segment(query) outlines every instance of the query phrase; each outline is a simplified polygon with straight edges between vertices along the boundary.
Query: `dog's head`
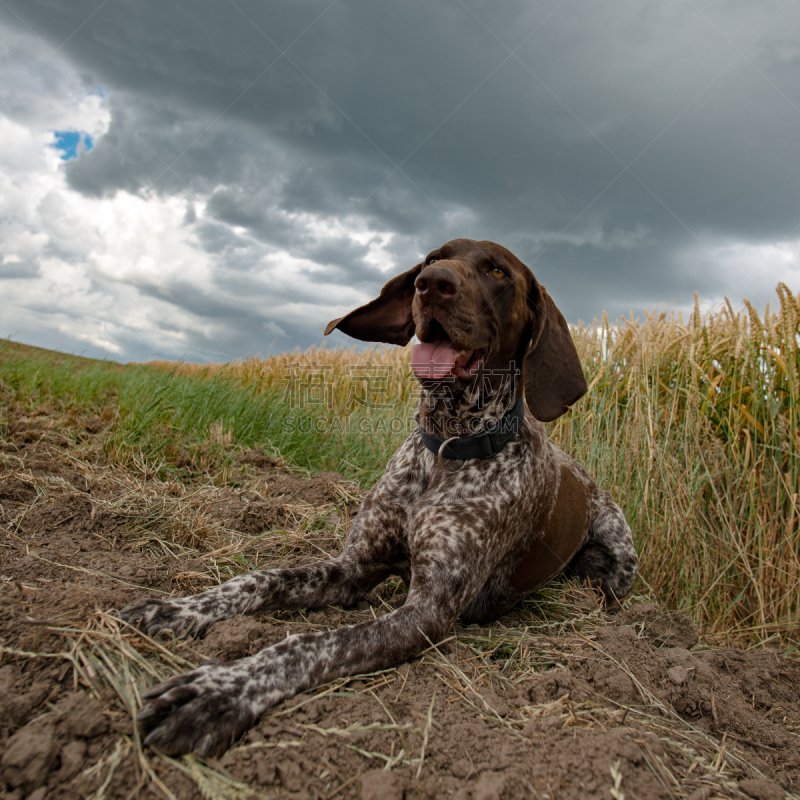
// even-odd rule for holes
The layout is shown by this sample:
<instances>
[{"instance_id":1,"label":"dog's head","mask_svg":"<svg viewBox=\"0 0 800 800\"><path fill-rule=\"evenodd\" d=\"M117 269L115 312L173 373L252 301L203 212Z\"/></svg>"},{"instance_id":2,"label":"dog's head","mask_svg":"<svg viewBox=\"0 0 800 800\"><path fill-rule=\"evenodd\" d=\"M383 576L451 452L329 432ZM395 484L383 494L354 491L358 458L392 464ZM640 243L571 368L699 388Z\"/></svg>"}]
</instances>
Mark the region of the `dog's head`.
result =
<instances>
[{"instance_id":1,"label":"dog's head","mask_svg":"<svg viewBox=\"0 0 800 800\"><path fill-rule=\"evenodd\" d=\"M561 415L588 390L578 356L564 317L527 266L505 248L492 242L456 239L429 253L423 262L389 281L375 300L328 324L325 335L336 328L355 338L366 341L406 345L415 334L420 342L414 349L411 366L417 379L426 384L449 382L458 390L482 375L506 374L521 365L527 405L538 420L550 421Z\"/></svg>"}]
</instances>

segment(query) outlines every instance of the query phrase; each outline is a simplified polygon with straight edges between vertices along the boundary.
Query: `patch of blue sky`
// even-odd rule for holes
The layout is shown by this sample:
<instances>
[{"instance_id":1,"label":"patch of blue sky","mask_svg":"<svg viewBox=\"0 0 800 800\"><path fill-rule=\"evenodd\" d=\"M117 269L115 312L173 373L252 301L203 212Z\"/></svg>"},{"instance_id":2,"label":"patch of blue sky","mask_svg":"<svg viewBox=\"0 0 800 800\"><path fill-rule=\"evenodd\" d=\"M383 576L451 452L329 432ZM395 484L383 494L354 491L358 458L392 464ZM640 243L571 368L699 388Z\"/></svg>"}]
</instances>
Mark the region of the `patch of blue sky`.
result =
<instances>
[{"instance_id":1,"label":"patch of blue sky","mask_svg":"<svg viewBox=\"0 0 800 800\"><path fill-rule=\"evenodd\" d=\"M80 155L91 150L94 145L92 137L84 132L72 131L54 131L55 141L51 146L62 152L60 158L65 161L76 158Z\"/></svg>"}]
</instances>

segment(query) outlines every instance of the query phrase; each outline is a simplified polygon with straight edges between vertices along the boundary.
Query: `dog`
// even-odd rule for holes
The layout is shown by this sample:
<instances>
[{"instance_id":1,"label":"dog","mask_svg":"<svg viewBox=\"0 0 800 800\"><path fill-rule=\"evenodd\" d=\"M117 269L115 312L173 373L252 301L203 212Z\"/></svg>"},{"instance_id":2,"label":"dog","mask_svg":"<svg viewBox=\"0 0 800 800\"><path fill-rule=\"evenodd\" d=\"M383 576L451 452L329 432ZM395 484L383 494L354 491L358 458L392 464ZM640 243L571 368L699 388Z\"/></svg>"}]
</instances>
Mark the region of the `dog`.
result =
<instances>
[{"instance_id":1,"label":"dog","mask_svg":"<svg viewBox=\"0 0 800 800\"><path fill-rule=\"evenodd\" d=\"M215 622L255 611L353 605L390 574L399 575L409 589L403 606L374 620L329 631L299 634L232 663L207 663L148 690L137 718L145 743L170 754L220 755L269 708L292 696L337 678L389 668L412 658L446 636L457 616L466 622L489 622L561 572L599 588L610 608L629 592L639 564L630 529L619 506L577 463L549 442L542 423L558 418L588 390L566 320L529 269L506 248L491 242L460 239L444 244L411 269L389 280L376 299L327 325L326 334L337 329L359 340L405 345L416 335L411 367L421 387L417 426L391 458L382 477L366 496L339 557L306 566L251 572L195 596L176 599L147 599L122 609L120 618L152 635L160 631L200 636Z\"/></svg>"}]
</instances>

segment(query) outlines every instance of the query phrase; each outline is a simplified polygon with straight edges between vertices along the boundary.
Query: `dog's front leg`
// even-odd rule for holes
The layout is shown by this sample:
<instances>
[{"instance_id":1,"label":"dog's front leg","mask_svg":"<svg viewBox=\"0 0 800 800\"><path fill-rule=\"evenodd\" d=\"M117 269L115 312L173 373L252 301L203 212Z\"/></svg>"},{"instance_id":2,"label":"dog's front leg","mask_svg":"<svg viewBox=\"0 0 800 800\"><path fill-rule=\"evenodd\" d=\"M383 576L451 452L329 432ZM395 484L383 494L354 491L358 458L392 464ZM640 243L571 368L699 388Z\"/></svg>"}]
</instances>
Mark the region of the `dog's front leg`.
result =
<instances>
[{"instance_id":1,"label":"dog's front leg","mask_svg":"<svg viewBox=\"0 0 800 800\"><path fill-rule=\"evenodd\" d=\"M367 495L351 527L344 550L337 558L300 567L257 571L239 576L199 594L183 598L143 600L123 608L118 614L121 618L147 633L170 631L177 635L202 636L213 623L245 613L283 609L316 608L332 605L351 606L388 575L393 568L408 562L408 510L423 492L427 481L423 450L419 437L410 436L398 450L388 464L386 473Z\"/></svg>"},{"instance_id":2,"label":"dog's front leg","mask_svg":"<svg viewBox=\"0 0 800 800\"><path fill-rule=\"evenodd\" d=\"M137 718L146 744L155 746L170 755L193 751L204 756L221 754L267 709L299 692L341 677L384 669L405 661L444 636L457 612L454 604L439 605L428 594L412 591L405 605L399 609L375 620L330 631L295 635L254 655L229 664L205 664L188 673L174 677L144 694L145 704Z\"/></svg>"},{"instance_id":3,"label":"dog's front leg","mask_svg":"<svg viewBox=\"0 0 800 800\"><path fill-rule=\"evenodd\" d=\"M241 614L264 610L269 610L323 607L329 605L350 606L388 574L389 565L364 563L351 552L346 551L337 558L300 567L257 571L238 576L219 586L189 597L169 599L147 599L125 607L118 613L122 619L150 635L166 629L177 635L202 636L213 623Z\"/></svg>"}]
</instances>

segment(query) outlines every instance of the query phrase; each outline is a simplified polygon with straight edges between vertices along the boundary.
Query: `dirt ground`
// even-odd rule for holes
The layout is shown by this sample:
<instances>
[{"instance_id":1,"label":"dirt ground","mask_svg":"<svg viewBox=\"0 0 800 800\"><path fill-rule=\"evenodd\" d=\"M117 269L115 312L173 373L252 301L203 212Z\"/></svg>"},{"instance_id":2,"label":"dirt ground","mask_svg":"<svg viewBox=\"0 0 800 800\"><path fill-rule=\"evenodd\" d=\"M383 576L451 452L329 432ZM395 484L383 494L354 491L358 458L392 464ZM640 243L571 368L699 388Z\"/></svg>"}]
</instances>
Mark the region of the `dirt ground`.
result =
<instances>
[{"instance_id":1,"label":"dirt ground","mask_svg":"<svg viewBox=\"0 0 800 800\"><path fill-rule=\"evenodd\" d=\"M488 627L456 626L451 638L413 662L391 670L323 686L271 711L221 760L171 759L142 748L132 719L141 692L153 683L210 657L237 659L298 631L323 629L389 612L403 602L404 587L390 581L358 608L237 618L214 626L202 641L151 640L123 627L109 612L148 594L189 594L246 569L304 562L338 552L360 497L358 488L331 474L307 477L288 471L274 458L250 450L223 474L160 480L134 458L125 466L109 463L101 447L114 415L85 418L42 412L31 416L7 404L0 434L0 752L0 785L8 798L247 798L360 798L382 800L449 797L477 800L500 798L749 798L774 800L800 792L800 673L797 663L765 650L717 649L698 641L698 631L687 618L634 597L616 618L602 615L591 596L572 586L554 588Z\"/></svg>"}]
</instances>

